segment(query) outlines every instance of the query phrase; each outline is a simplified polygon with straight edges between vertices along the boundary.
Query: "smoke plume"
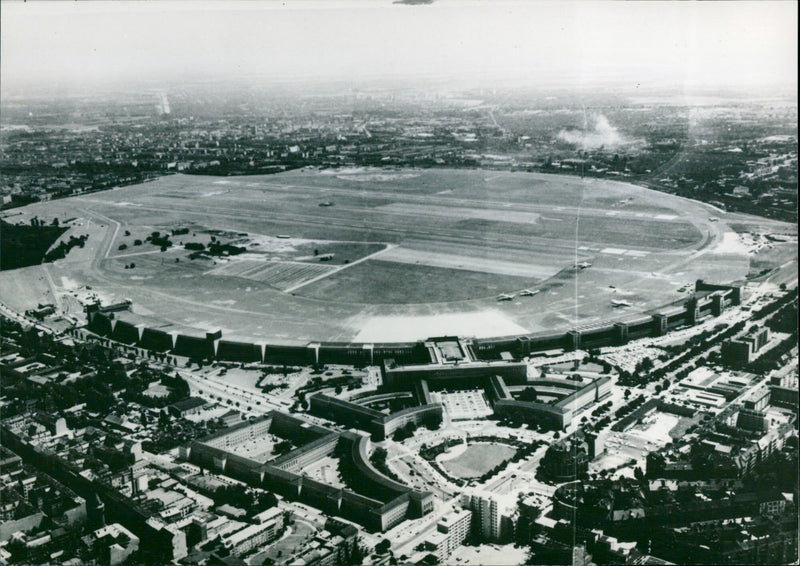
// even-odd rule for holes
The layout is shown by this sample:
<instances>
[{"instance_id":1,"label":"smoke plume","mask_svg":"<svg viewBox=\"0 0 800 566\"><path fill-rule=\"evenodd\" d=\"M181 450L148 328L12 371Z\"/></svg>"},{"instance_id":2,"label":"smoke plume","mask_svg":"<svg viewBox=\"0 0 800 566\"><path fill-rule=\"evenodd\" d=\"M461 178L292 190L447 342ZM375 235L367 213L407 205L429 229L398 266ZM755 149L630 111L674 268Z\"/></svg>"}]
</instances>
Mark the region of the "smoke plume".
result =
<instances>
[{"instance_id":1,"label":"smoke plume","mask_svg":"<svg viewBox=\"0 0 800 566\"><path fill-rule=\"evenodd\" d=\"M625 144L630 142L615 127L610 124L607 118L603 114L593 116L593 129L585 131L572 129L568 130L563 129L557 134L557 138L561 141L578 146L582 149L595 149L601 147L609 148Z\"/></svg>"}]
</instances>

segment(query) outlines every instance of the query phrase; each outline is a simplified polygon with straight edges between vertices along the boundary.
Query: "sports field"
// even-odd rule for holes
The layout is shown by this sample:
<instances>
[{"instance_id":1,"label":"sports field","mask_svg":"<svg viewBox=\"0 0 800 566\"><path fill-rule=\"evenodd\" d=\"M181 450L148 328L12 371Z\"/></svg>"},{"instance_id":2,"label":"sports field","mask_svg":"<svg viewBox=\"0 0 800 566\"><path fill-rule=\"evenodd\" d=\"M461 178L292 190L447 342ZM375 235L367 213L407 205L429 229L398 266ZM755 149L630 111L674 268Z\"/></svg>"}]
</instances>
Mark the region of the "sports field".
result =
<instances>
[{"instance_id":1,"label":"sports field","mask_svg":"<svg viewBox=\"0 0 800 566\"><path fill-rule=\"evenodd\" d=\"M467 170L302 170L273 175L228 178L174 175L143 184L14 209L9 221L28 222L31 217L73 219L63 237L88 234L87 244L56 263L0 273L0 301L21 311L48 302L78 317L81 298L93 293L107 301L130 298L134 311L118 313L120 318L170 331L204 332L221 328L224 338L304 345L312 341L409 341L440 333L479 336L566 329L646 311L685 297L678 289L700 278L722 283L744 278L751 269L747 248L731 244L738 237L726 222L747 223L747 217L722 213L702 204L619 182L539 174ZM613 306L612 300L624 299L631 307ZM783 231L795 228L760 220ZM159 245L166 234L171 245Z\"/></svg>"}]
</instances>

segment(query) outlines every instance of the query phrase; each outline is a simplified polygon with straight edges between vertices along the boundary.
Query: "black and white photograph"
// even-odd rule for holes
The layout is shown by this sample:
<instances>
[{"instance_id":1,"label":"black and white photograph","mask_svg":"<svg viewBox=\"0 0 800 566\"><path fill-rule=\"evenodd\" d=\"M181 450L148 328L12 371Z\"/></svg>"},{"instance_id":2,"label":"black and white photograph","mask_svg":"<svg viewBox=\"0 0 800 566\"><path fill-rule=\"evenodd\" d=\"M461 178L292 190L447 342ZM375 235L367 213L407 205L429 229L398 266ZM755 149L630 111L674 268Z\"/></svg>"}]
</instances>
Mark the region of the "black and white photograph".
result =
<instances>
[{"instance_id":1,"label":"black and white photograph","mask_svg":"<svg viewBox=\"0 0 800 566\"><path fill-rule=\"evenodd\" d=\"M797 1L449 0L3 0L0 14L0 566L276 566L771 565L800 563L798 552L798 7Z\"/></svg>"}]
</instances>

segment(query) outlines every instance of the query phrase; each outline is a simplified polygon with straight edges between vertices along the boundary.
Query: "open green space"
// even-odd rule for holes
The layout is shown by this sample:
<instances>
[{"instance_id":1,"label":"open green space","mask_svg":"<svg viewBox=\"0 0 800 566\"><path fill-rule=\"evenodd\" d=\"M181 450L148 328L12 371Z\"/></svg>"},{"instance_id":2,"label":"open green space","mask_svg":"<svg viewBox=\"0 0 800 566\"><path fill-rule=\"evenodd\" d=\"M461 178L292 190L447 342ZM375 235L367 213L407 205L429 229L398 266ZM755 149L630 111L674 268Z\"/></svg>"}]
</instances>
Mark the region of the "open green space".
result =
<instances>
[{"instance_id":1,"label":"open green space","mask_svg":"<svg viewBox=\"0 0 800 566\"><path fill-rule=\"evenodd\" d=\"M440 464L451 476L468 479L480 477L502 463L513 457L517 450L513 447L501 444L485 443L477 443L468 445L465 451L455 458L447 460L441 460Z\"/></svg>"},{"instance_id":2,"label":"open green space","mask_svg":"<svg viewBox=\"0 0 800 566\"><path fill-rule=\"evenodd\" d=\"M539 280L488 273L390 262L375 259L366 261L310 284L297 291L301 295L321 299L335 297L341 302L383 304L446 302L493 297L499 293L535 285Z\"/></svg>"}]
</instances>

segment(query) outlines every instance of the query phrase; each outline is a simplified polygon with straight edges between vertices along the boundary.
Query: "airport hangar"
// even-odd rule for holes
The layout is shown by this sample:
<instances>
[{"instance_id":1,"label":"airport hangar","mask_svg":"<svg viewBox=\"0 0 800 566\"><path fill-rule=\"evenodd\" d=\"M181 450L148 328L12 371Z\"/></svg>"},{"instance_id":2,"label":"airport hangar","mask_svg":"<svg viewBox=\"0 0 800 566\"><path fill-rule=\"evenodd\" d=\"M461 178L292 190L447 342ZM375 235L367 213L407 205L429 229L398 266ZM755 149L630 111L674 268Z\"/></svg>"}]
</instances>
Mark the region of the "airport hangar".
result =
<instances>
[{"instance_id":1,"label":"airport hangar","mask_svg":"<svg viewBox=\"0 0 800 566\"><path fill-rule=\"evenodd\" d=\"M412 390L418 405L389 418L358 404L319 394L311 397L311 409L336 421L356 423L381 440L409 422L421 423L441 417L441 406L430 402L429 388L447 385L457 388L472 386L486 387L496 415L561 431L569 425L575 412L605 396L610 391L610 382L602 379L588 384L556 379L528 380L526 363L518 360L536 353L560 349L567 351L622 345L634 339L663 335L676 328L695 324L709 317L719 316L727 307L740 304L742 288L737 285L716 285L697 280L695 292L683 304L675 305L651 315L640 315L625 322L612 322L590 328L570 330L564 333L546 333L488 339L470 339L442 337L410 343L373 344L353 343L314 343L304 346L287 346L225 341L220 331L202 336L168 334L161 330L132 325L97 307L90 308L88 329L96 334L118 342L195 359L294 365L336 364L355 365L380 364L385 388L389 390ZM521 386L555 388L561 390L560 399L553 404L516 400L507 386Z\"/></svg>"},{"instance_id":2,"label":"airport hangar","mask_svg":"<svg viewBox=\"0 0 800 566\"><path fill-rule=\"evenodd\" d=\"M425 341L396 343L315 342L300 346L226 340L221 330L204 333L177 333L133 323L99 305L91 305L87 308L88 320L87 329L97 335L122 343L154 351L197 359L215 359L220 361L270 363L304 365L325 364L374 365L390 360L410 368L398 370L399 374L413 372L413 365L438 363L441 359ZM568 351L626 344L630 340L662 335L680 326L692 325L709 316L719 316L728 306L741 304L742 285L716 285L697 280L695 292L687 299L651 314L632 315L621 321L601 323L588 327L559 332L544 332L493 338L477 338L470 340L464 361L499 361L505 352L515 359L540 352L559 349ZM385 372L391 381L394 371Z\"/></svg>"}]
</instances>

